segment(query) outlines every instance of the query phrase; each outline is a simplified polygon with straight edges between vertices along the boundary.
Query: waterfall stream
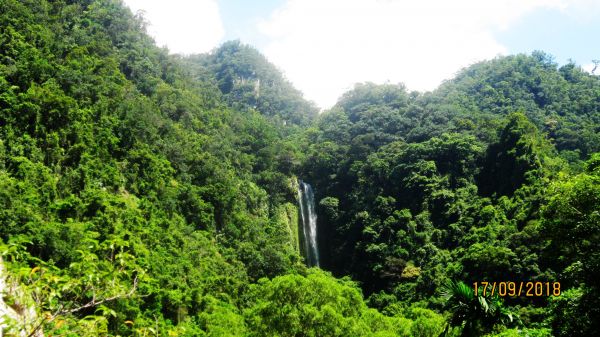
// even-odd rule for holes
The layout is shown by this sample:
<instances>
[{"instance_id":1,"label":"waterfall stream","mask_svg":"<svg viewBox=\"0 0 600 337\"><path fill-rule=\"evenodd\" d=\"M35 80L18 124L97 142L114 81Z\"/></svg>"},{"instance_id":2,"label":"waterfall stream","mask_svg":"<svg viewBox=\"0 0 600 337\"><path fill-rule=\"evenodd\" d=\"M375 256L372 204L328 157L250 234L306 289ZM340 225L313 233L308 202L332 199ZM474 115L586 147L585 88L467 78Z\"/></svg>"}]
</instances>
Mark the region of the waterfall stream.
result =
<instances>
[{"instance_id":1,"label":"waterfall stream","mask_svg":"<svg viewBox=\"0 0 600 337\"><path fill-rule=\"evenodd\" d=\"M302 226L302 239L306 264L310 267L314 266L319 267L319 255L317 243L317 216L315 210L313 188L308 184L302 181L299 181L298 192L298 198L299 202Z\"/></svg>"}]
</instances>

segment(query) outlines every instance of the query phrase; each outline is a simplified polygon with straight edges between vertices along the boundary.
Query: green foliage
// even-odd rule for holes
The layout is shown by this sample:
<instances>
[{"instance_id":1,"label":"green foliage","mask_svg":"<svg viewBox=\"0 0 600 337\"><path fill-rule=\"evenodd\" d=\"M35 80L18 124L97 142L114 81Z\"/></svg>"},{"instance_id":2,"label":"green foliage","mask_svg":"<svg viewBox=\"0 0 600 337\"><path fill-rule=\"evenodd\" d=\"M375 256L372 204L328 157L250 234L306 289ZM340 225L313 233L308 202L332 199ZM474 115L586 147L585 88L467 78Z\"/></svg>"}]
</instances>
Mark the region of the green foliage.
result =
<instances>
[{"instance_id":1,"label":"green foliage","mask_svg":"<svg viewBox=\"0 0 600 337\"><path fill-rule=\"evenodd\" d=\"M501 195L510 195L527 181L532 182L534 178L539 178L542 174L542 162L547 154L543 151L548 148L544 141L538 134L537 128L530 122L524 114L516 113L509 115L506 127L501 131L498 142L489 146L486 157L484 166L480 176L480 190L482 194L487 195L494 193Z\"/></svg>"},{"instance_id":2,"label":"green foliage","mask_svg":"<svg viewBox=\"0 0 600 337\"><path fill-rule=\"evenodd\" d=\"M234 334L242 334L244 325L238 309L248 282L267 276L275 276L299 268L293 206L295 192L288 187L298 156L296 146L280 134L273 123L259 113L229 109L207 70L194 68L190 62L156 47L144 30L144 20L131 14L119 1L106 0L90 1L23 2L10 0L1 2L0 33L3 48L0 57L0 186L0 239L6 242L23 239L14 252L27 257L10 263L10 271L43 268L45 277L59 277L56 282L45 279L17 278L23 287L36 293L38 313L61 309L69 323L61 325L59 333L103 335L224 334L227 330L228 315L239 315L240 328ZM316 111L289 87L291 96L272 94L279 104L305 123ZM98 303L103 298L111 298L131 288L134 278L138 281L131 297ZM266 79L280 76L264 59L262 66L271 70ZM276 119L284 116L272 109L265 113ZM83 310L70 310L90 302ZM307 108L297 112L295 105ZM195 78L204 71L205 77Z\"/></svg>"},{"instance_id":3,"label":"green foliage","mask_svg":"<svg viewBox=\"0 0 600 337\"><path fill-rule=\"evenodd\" d=\"M469 66L432 93L408 93L403 85L365 83L344 94L334 108L321 114L255 49L233 40L206 55L178 56L156 47L145 31L146 23L116 0L42 1L0 1L0 241L10 280L20 285L24 299L33 303L41 329L56 336L429 336L464 334L598 336L599 220L600 124L600 80L572 63L559 67L544 52L503 57ZM314 185L316 194L322 267L342 278L304 267L299 252L296 176ZM551 299L518 298L501 300L473 295L464 283L445 284L451 279L470 281L561 281L563 296ZM518 308L526 327L509 328ZM448 287L446 299L439 293Z\"/></svg>"},{"instance_id":4,"label":"green foliage","mask_svg":"<svg viewBox=\"0 0 600 337\"><path fill-rule=\"evenodd\" d=\"M384 311L421 300L439 310L444 308L438 293L448 279L462 279L470 282L516 280L557 281L566 267L567 272L596 277L590 269L595 263L586 258L577 258L570 253L579 246L591 257L597 249L583 234L579 243L566 242L570 234L560 230L552 241L541 213L545 205L552 205L552 183L562 175L584 170L595 171L598 139L598 77L587 74L573 64L558 67L547 54L535 52L531 55L516 55L479 63L463 70L432 93L407 93L403 85L359 84L343 96L335 107L319 116L315 127L305 131L307 157L303 167L303 178L313 183L319 203L319 224L321 240L328 243L321 251L322 265L337 275L350 275L360 282L372 305ZM547 300L506 299L507 306L516 305L526 312L537 312L548 306ZM548 310L526 317L531 328L549 329ZM594 228L588 220L572 214L572 221L565 218L565 229L582 223L591 235ZM580 196L593 208L599 203L591 193ZM553 216L555 228L563 228L563 220ZM567 282L567 287L579 286L582 281ZM593 159L585 165L581 160L591 155ZM583 263L568 264L585 259L586 269L582 270ZM585 310L592 313L594 305L588 305Z\"/></svg>"},{"instance_id":5,"label":"green foliage","mask_svg":"<svg viewBox=\"0 0 600 337\"><path fill-rule=\"evenodd\" d=\"M518 319L511 311L503 307L503 304L499 297L485 296L474 293L473 289L469 286L460 281L458 282L449 281L443 291L443 296L452 314L449 324L453 326L462 326L461 336L479 336L488 331L497 324L507 325L512 323Z\"/></svg>"},{"instance_id":6,"label":"green foliage","mask_svg":"<svg viewBox=\"0 0 600 337\"><path fill-rule=\"evenodd\" d=\"M251 46L241 44L239 41L228 41L207 55L199 55L190 57L189 62L201 64L212 73L215 81L229 105L242 111L252 109L272 118L276 123L285 125L289 123L297 125L306 125L315 118L318 111L314 103L304 100L301 93L296 89L285 79L280 71L276 68L261 54Z\"/></svg>"},{"instance_id":7,"label":"green foliage","mask_svg":"<svg viewBox=\"0 0 600 337\"><path fill-rule=\"evenodd\" d=\"M598 154L596 154L586 164L586 172L569 178L565 177L553 184L548 203L543 210L543 227L545 236L551 241L545 253L548 258L554 260L556 270L567 285L574 286L553 302L553 332L558 336L583 336L597 333L600 329L596 319L600 305L598 300L600 292L597 281L600 276L600 247L598 243L600 235L600 173L597 169Z\"/></svg>"},{"instance_id":8,"label":"green foliage","mask_svg":"<svg viewBox=\"0 0 600 337\"><path fill-rule=\"evenodd\" d=\"M2 269L7 268L11 274L6 283L18 288L9 289L8 299L17 314L22 315L23 323L18 322L12 327L17 331L23 331L30 336L44 330L49 333L60 333L64 331L89 336L107 333L107 320L117 316L116 311L106 305L118 300L123 301L133 296L140 282L148 281L144 271L138 266L127 242L116 238L100 242L90 238L98 234L92 233L78 246L72 246L77 256L67 268L62 269L35 257L24 250L22 238L14 239L12 243L0 245L3 257L6 261L6 266L0 261ZM77 319L77 313L87 313L83 319Z\"/></svg>"},{"instance_id":9,"label":"green foliage","mask_svg":"<svg viewBox=\"0 0 600 337\"><path fill-rule=\"evenodd\" d=\"M280 276L272 280L261 280L251 291L255 300L245 313L251 331L250 336L392 336L410 329L412 336L435 336L436 329L435 324L439 324L440 318L433 313L429 313L435 320L424 322L423 315L416 315L420 318L414 322L398 317L387 317L373 310L366 307L359 289L352 282L345 280L337 280L323 272L314 269L309 271L307 276L291 275Z\"/></svg>"}]
</instances>

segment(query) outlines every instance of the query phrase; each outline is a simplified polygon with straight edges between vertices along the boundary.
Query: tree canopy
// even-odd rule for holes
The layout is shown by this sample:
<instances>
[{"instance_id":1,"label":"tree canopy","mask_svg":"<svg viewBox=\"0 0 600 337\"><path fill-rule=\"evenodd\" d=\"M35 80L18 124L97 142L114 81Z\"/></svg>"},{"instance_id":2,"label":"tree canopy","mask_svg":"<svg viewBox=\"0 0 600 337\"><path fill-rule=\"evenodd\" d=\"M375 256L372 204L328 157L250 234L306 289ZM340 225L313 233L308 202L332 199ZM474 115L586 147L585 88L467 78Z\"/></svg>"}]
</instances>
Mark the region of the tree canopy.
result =
<instances>
[{"instance_id":1,"label":"tree canopy","mask_svg":"<svg viewBox=\"0 0 600 337\"><path fill-rule=\"evenodd\" d=\"M334 107L321 113L256 49L233 40L204 55L179 56L157 47L146 31L147 23L117 0L31 1L4 0L0 2L0 238L2 302L17 313L31 307L33 321L23 324L7 315L0 317L0 325L6 334L85 336L380 336L591 336L599 334L600 192L600 78L571 63L559 66L544 52L501 57L469 66L431 93L408 92L403 84L360 83L343 95ZM298 178L314 186L322 269L306 267L299 246ZM479 296L471 287L474 281L560 283L560 296Z\"/></svg>"}]
</instances>

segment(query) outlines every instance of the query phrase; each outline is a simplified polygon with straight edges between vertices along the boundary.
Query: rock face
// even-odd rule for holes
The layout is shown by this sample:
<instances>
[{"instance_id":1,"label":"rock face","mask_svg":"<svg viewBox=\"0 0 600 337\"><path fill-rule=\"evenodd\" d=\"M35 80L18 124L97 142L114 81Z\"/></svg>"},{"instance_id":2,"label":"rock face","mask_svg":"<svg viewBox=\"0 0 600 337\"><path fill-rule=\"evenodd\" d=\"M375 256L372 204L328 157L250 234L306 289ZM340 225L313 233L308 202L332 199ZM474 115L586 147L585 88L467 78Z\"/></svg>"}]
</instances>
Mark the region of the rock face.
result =
<instances>
[{"instance_id":1,"label":"rock face","mask_svg":"<svg viewBox=\"0 0 600 337\"><path fill-rule=\"evenodd\" d=\"M10 278L5 268L2 258L0 256L0 337L5 335L9 336L32 337L44 337L42 328L38 328L40 321L37 317L32 300L27 298L26 294L19 286L16 281Z\"/></svg>"}]
</instances>

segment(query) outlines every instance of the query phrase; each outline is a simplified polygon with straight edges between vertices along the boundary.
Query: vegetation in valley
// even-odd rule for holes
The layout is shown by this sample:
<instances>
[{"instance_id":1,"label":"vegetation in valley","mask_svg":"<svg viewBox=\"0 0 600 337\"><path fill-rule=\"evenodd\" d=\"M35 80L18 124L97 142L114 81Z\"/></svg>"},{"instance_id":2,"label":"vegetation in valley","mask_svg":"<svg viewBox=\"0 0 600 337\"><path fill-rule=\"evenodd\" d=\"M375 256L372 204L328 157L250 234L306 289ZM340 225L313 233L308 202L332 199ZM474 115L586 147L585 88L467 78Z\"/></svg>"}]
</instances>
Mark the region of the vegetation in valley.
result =
<instances>
[{"instance_id":1,"label":"vegetation in valley","mask_svg":"<svg viewBox=\"0 0 600 337\"><path fill-rule=\"evenodd\" d=\"M8 284L19 284L19 292L3 290L2 300L17 313L31 306L36 313L35 321L24 325L3 316L0 323L8 333L78 336L589 336L600 334L600 236L600 78L585 72L575 64L558 65L544 52L503 57L469 66L431 93L408 92L403 85L362 83L345 93L334 107L321 113L256 50L237 41L228 42L206 55L179 56L157 47L145 31L145 21L116 0L0 1L0 248ZM321 268L306 268L298 245L297 177L314 186L318 215ZM471 283L485 281L561 282L561 296L503 297L474 293Z\"/></svg>"}]
</instances>

